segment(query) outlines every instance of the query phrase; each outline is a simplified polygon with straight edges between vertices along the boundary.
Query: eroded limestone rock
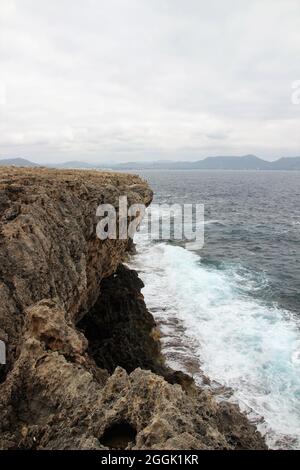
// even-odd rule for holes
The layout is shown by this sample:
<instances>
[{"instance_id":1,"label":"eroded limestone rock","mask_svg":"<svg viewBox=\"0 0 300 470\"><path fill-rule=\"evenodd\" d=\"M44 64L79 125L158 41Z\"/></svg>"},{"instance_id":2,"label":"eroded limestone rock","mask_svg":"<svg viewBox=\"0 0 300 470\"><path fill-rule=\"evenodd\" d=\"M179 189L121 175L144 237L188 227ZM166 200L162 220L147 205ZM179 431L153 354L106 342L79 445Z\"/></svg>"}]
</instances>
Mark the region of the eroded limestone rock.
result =
<instances>
[{"instance_id":1,"label":"eroded limestone rock","mask_svg":"<svg viewBox=\"0 0 300 470\"><path fill-rule=\"evenodd\" d=\"M172 371L166 367L160 353L159 337L154 320L146 308L141 292L142 284L137 275L121 265L132 246L127 241L113 240L102 242L96 236L96 207L101 202L117 204L118 196L126 194L130 203L150 203L152 195L148 185L135 176L83 171L59 171L55 170L0 168L0 336L8 345L8 365L2 371L0 389L0 449L96 449L113 448L152 449L253 449L265 447L263 439L237 407L216 401L210 391L197 388L191 378L179 372Z\"/></svg>"}]
</instances>

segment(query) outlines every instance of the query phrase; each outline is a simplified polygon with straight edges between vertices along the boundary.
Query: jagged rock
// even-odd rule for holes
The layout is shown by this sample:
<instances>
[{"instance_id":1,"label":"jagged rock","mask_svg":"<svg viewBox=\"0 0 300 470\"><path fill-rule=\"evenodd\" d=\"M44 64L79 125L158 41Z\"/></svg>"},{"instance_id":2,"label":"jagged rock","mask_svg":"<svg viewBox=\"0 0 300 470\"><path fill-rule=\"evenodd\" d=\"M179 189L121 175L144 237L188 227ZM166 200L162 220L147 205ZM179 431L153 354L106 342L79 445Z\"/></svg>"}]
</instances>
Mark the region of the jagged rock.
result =
<instances>
[{"instance_id":1,"label":"jagged rock","mask_svg":"<svg viewBox=\"0 0 300 470\"><path fill-rule=\"evenodd\" d=\"M160 353L159 337L154 320L146 308L141 292L142 284L136 273L121 265L132 245L125 240L100 241L96 236L96 208L100 202L116 204L119 195L127 195L130 203L150 203L152 194L146 183L134 176L84 171L61 171L42 169L21 169L3 168L0 172L0 336L8 345L8 365L2 369L0 391L0 449L102 449L106 448L161 449L243 449L266 448L263 439L236 406L217 402L209 391L198 388L187 375L167 369Z\"/></svg>"},{"instance_id":2,"label":"jagged rock","mask_svg":"<svg viewBox=\"0 0 300 470\"><path fill-rule=\"evenodd\" d=\"M83 171L62 171L42 169L36 170L28 169L0 168L0 300L0 338L8 334L8 367L17 354L18 339L22 333L24 318L24 308L33 305L41 300L57 298L65 310L69 320L73 321L83 316L94 304L98 297L101 280L114 272L119 264L124 259L128 244L127 240L107 240L103 242L96 237L96 209L100 203L117 204L119 196L127 195L129 204L138 203L150 204L152 193L148 186L134 175L117 175ZM135 185L135 191L131 188Z\"/></svg>"},{"instance_id":3,"label":"jagged rock","mask_svg":"<svg viewBox=\"0 0 300 470\"><path fill-rule=\"evenodd\" d=\"M147 310L141 290L143 285L136 272L120 264L115 273L102 281L99 298L92 309L78 324L78 328L82 329L89 342L89 352L99 367L107 369L111 374L118 365L130 372L138 367L146 368L161 374L167 374L167 370L164 365L160 351L159 333L153 317Z\"/></svg>"}]
</instances>

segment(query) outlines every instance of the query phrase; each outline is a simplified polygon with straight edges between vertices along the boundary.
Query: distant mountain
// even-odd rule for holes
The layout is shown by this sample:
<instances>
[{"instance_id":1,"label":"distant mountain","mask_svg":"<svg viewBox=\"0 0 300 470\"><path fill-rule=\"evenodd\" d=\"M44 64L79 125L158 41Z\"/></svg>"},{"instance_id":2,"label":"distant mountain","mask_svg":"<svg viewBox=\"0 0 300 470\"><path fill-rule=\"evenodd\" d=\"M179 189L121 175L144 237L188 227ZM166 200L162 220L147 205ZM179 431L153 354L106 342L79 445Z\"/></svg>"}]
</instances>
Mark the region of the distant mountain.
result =
<instances>
[{"instance_id":1,"label":"distant mountain","mask_svg":"<svg viewBox=\"0 0 300 470\"><path fill-rule=\"evenodd\" d=\"M41 166L28 160L23 158L11 158L9 159L0 159L0 166L8 166L27 167L37 167Z\"/></svg>"},{"instance_id":2,"label":"distant mountain","mask_svg":"<svg viewBox=\"0 0 300 470\"><path fill-rule=\"evenodd\" d=\"M208 157L201 161L196 162L197 168L208 169L225 169L248 170L260 170L269 169L271 163L257 157L253 155L245 155L247 156L235 157L226 156L214 157Z\"/></svg>"},{"instance_id":3,"label":"distant mountain","mask_svg":"<svg viewBox=\"0 0 300 470\"><path fill-rule=\"evenodd\" d=\"M272 162L272 169L277 170L300 170L300 157L283 157L276 161Z\"/></svg>"},{"instance_id":4,"label":"distant mountain","mask_svg":"<svg viewBox=\"0 0 300 470\"><path fill-rule=\"evenodd\" d=\"M300 157L284 157L272 162L264 160L254 155L247 155L243 156L222 156L208 157L202 160L194 161L180 161L162 160L142 162L129 162L114 164L103 163L101 164L94 164L82 161L69 161L59 164L49 164L45 166L55 168L76 169L95 169L112 170L116 171L121 170L125 171L134 170L132 171L157 169L160 170L192 170L196 169L203 170L300 170ZM14 158L10 159L4 159L0 160L0 166L6 165L10 165L28 167L38 167L39 165L23 158Z\"/></svg>"},{"instance_id":5,"label":"distant mountain","mask_svg":"<svg viewBox=\"0 0 300 470\"><path fill-rule=\"evenodd\" d=\"M208 157L202 160L194 161L167 161L145 162L132 162L116 164L111 166L111 169L116 170L135 170L158 169L183 169L222 170L300 170L300 157L295 157L281 158L277 161L271 162L261 159L254 155L247 155L238 157L230 156L224 156Z\"/></svg>"}]
</instances>

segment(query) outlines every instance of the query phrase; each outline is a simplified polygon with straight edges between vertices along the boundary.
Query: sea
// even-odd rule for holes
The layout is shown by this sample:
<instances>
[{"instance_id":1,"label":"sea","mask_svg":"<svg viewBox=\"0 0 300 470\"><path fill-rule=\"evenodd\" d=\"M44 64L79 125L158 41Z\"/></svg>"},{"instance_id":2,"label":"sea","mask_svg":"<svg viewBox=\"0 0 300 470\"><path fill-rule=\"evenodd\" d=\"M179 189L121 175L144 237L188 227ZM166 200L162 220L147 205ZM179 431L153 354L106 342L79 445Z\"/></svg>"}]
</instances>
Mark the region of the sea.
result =
<instances>
[{"instance_id":1,"label":"sea","mask_svg":"<svg viewBox=\"0 0 300 470\"><path fill-rule=\"evenodd\" d=\"M138 271L145 285L143 292L147 305L160 327L164 355L169 365L191 374L199 385L210 388L216 394L216 399L237 403L263 434L269 447L276 449L300 449L300 171L260 171L146 170L138 172L150 185L154 192L153 204L204 204L204 246L192 250L187 248L184 240L149 238L148 224L143 222L135 238L137 253L131 258L130 266ZM166 223L162 214L161 224Z\"/></svg>"}]
</instances>

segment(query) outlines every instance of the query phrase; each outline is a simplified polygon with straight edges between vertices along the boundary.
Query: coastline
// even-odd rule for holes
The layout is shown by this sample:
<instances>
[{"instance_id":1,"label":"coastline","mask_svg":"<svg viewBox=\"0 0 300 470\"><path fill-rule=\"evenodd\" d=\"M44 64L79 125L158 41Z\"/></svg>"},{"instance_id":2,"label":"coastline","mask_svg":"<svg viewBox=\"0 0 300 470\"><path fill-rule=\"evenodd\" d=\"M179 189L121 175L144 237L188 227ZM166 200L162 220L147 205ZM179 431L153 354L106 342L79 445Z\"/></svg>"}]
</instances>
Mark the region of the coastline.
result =
<instances>
[{"instance_id":1,"label":"coastline","mask_svg":"<svg viewBox=\"0 0 300 470\"><path fill-rule=\"evenodd\" d=\"M266 449L264 439L236 405L217 402L211 392L196 385L191 377L166 366L161 350L159 333L152 314L148 311L141 291L143 284L136 273L123 265L132 247L128 240L108 240L104 242L96 237L96 209L99 202L115 204L120 195L126 195L130 203L151 204L152 190L138 176L87 171L1 168L1 226L0 249L1 260L0 291L0 336L7 344L7 367L1 371L1 386L0 408L3 419L0 425L0 449L254 449Z\"/></svg>"}]
</instances>

